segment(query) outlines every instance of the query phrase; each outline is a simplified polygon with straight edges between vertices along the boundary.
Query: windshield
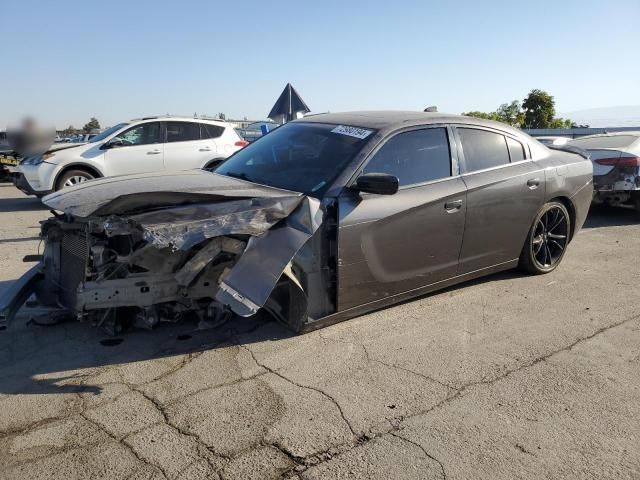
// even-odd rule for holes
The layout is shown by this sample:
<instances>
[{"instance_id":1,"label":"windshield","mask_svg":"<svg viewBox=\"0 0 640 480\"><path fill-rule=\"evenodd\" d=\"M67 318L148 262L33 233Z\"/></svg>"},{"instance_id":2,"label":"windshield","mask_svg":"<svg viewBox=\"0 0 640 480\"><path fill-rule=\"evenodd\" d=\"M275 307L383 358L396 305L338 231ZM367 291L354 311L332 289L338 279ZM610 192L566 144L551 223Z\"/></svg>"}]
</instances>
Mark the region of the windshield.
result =
<instances>
[{"instance_id":1,"label":"windshield","mask_svg":"<svg viewBox=\"0 0 640 480\"><path fill-rule=\"evenodd\" d=\"M128 123L120 123L108 129L92 138L87 142L90 143L95 143L100 142L119 130L128 125Z\"/></svg>"},{"instance_id":2,"label":"windshield","mask_svg":"<svg viewBox=\"0 0 640 480\"><path fill-rule=\"evenodd\" d=\"M216 173L238 178L257 183L300 192L317 197L321 196L340 172L361 149L375 131L367 129L323 124L297 122L284 125L278 128L237 152L215 170Z\"/></svg>"}]
</instances>

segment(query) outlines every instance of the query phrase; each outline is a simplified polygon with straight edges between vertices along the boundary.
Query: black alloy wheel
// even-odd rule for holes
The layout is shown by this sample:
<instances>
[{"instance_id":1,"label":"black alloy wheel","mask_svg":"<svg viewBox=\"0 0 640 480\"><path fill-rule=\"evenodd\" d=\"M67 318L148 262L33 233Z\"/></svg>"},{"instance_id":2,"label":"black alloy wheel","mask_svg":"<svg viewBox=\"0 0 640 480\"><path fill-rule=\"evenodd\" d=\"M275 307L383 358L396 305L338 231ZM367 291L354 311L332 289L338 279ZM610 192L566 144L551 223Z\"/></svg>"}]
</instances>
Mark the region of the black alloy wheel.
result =
<instances>
[{"instance_id":1,"label":"black alloy wheel","mask_svg":"<svg viewBox=\"0 0 640 480\"><path fill-rule=\"evenodd\" d=\"M521 255L520 262L521 268L530 273L537 274L548 273L554 270L562 260L569 242L570 234L570 216L564 204L557 202L550 202L544 206L537 216L529 234Z\"/></svg>"}]
</instances>

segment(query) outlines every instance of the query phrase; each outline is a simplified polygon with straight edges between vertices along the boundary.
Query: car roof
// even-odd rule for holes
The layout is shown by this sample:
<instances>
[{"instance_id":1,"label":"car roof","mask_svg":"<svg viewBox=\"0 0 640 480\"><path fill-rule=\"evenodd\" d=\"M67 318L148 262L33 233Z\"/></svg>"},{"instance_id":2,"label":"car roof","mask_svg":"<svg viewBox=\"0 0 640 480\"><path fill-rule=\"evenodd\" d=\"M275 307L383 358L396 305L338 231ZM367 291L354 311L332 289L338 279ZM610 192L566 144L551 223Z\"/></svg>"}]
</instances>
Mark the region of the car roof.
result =
<instances>
[{"instance_id":1,"label":"car roof","mask_svg":"<svg viewBox=\"0 0 640 480\"><path fill-rule=\"evenodd\" d=\"M474 125L490 127L509 132L520 137L529 137L523 132L504 123L467 116L442 113L409 111L353 111L355 112L328 113L308 115L293 122L300 122L323 123L354 126L365 128L370 128L382 131L392 131L403 127L410 126L445 123Z\"/></svg>"},{"instance_id":2,"label":"car roof","mask_svg":"<svg viewBox=\"0 0 640 480\"><path fill-rule=\"evenodd\" d=\"M133 119L128 122L131 123L136 123L156 121L181 121L190 122L205 123L214 124L220 126L228 126L227 122L221 119L207 118L195 117L172 115L163 115L161 116L151 116L140 118Z\"/></svg>"}]
</instances>

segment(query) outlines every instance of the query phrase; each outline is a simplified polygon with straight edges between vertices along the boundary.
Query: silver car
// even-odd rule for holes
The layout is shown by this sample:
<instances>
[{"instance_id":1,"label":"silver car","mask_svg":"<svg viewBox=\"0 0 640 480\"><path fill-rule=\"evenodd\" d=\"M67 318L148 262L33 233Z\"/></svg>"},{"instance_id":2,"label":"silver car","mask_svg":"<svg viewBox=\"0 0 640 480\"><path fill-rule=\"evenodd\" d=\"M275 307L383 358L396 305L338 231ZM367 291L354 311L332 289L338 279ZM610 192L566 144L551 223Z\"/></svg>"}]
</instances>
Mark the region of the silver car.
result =
<instances>
[{"instance_id":1,"label":"silver car","mask_svg":"<svg viewBox=\"0 0 640 480\"><path fill-rule=\"evenodd\" d=\"M594 188L594 202L610 205L627 205L634 206L640 213L640 132L621 132L581 137L570 142L566 145L577 147L588 151L593 162Z\"/></svg>"}]
</instances>

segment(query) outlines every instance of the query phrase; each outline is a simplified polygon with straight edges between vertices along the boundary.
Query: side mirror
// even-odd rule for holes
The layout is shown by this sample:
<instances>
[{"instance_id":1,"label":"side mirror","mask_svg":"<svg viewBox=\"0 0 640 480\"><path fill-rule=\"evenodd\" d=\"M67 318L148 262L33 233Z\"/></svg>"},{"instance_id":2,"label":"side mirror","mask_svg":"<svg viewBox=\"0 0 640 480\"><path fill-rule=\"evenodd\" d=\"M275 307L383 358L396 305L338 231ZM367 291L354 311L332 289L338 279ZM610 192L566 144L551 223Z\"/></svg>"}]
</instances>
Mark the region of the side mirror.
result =
<instances>
[{"instance_id":1,"label":"side mirror","mask_svg":"<svg viewBox=\"0 0 640 480\"><path fill-rule=\"evenodd\" d=\"M364 174L357 178L355 185L355 187L358 191L363 192L384 195L392 195L398 192L399 186L399 181L397 177L392 175L379 173L367 173L369 174Z\"/></svg>"},{"instance_id":2,"label":"side mirror","mask_svg":"<svg viewBox=\"0 0 640 480\"><path fill-rule=\"evenodd\" d=\"M116 148L124 146L124 142L117 138L115 138L104 144L102 148L105 149L109 149Z\"/></svg>"}]
</instances>

